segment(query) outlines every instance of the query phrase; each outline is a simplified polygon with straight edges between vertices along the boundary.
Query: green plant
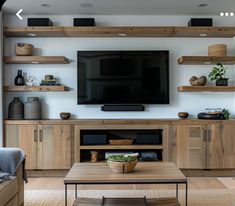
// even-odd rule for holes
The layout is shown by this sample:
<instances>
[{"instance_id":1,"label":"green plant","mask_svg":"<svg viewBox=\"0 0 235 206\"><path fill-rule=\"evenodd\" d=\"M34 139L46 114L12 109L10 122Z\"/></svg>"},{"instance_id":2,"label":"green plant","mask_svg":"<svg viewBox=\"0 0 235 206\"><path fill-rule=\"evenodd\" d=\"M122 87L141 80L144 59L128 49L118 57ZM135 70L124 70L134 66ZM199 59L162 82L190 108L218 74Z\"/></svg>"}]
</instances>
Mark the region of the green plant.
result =
<instances>
[{"instance_id":1,"label":"green plant","mask_svg":"<svg viewBox=\"0 0 235 206\"><path fill-rule=\"evenodd\" d=\"M222 114L225 120L228 120L230 116L230 114L229 110L225 109L223 109L222 112Z\"/></svg>"},{"instance_id":2,"label":"green plant","mask_svg":"<svg viewBox=\"0 0 235 206\"><path fill-rule=\"evenodd\" d=\"M211 81L222 79L229 79L225 77L226 72L227 68L225 67L220 63L218 63L217 66L213 67L213 68L209 75L207 76L209 77Z\"/></svg>"},{"instance_id":3,"label":"green plant","mask_svg":"<svg viewBox=\"0 0 235 206\"><path fill-rule=\"evenodd\" d=\"M129 154L131 155L110 155L107 160L109 161L124 162L130 162L136 160L137 160L137 158L138 154L132 154L134 155Z\"/></svg>"}]
</instances>

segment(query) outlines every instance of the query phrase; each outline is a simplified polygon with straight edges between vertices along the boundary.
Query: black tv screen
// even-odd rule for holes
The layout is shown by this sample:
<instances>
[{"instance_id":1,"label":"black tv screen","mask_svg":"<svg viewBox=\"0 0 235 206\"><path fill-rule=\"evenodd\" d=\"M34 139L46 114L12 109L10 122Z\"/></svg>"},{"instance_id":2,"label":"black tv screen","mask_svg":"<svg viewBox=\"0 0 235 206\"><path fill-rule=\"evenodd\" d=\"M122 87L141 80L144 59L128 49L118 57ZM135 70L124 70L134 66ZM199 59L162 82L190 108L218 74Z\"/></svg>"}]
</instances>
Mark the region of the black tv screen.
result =
<instances>
[{"instance_id":1,"label":"black tv screen","mask_svg":"<svg viewBox=\"0 0 235 206\"><path fill-rule=\"evenodd\" d=\"M77 55L78 57L78 104L169 104L169 51L78 51Z\"/></svg>"}]
</instances>

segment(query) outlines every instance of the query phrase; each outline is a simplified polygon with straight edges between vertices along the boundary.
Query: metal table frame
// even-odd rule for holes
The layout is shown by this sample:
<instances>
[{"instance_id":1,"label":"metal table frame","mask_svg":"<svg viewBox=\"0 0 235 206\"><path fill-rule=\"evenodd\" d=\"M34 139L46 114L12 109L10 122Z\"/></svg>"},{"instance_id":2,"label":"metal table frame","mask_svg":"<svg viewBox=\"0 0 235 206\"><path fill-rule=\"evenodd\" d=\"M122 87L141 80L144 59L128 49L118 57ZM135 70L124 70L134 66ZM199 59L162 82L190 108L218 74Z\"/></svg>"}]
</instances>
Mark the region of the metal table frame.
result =
<instances>
[{"instance_id":1,"label":"metal table frame","mask_svg":"<svg viewBox=\"0 0 235 206\"><path fill-rule=\"evenodd\" d=\"M175 181L169 182L130 182L114 182L106 183L108 182L102 183L64 183L65 187L65 206L67 206L67 186L70 185L75 185L75 199L77 199L77 185L103 185L108 184L106 185L127 184L175 184L176 186L176 198L178 201L179 194L179 190L178 188L179 184L184 184L185 186L185 206L189 205L188 204L188 184L187 180L184 182L173 182ZM146 201L145 204L146 206Z\"/></svg>"}]
</instances>

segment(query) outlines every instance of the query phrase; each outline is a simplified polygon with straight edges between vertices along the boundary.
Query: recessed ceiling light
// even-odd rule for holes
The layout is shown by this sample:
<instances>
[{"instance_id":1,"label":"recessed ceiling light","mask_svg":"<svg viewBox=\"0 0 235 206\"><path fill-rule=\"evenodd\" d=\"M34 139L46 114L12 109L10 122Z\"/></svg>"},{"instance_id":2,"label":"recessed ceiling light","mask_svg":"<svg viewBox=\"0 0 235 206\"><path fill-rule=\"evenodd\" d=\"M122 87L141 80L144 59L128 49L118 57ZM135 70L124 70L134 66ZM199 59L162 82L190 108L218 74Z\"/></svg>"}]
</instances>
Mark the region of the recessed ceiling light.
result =
<instances>
[{"instance_id":1,"label":"recessed ceiling light","mask_svg":"<svg viewBox=\"0 0 235 206\"><path fill-rule=\"evenodd\" d=\"M222 12L221 11L220 16L224 16L224 13Z\"/></svg>"},{"instance_id":2,"label":"recessed ceiling light","mask_svg":"<svg viewBox=\"0 0 235 206\"><path fill-rule=\"evenodd\" d=\"M197 6L201 8L203 7L207 7L209 5L205 3L202 3Z\"/></svg>"},{"instance_id":3,"label":"recessed ceiling light","mask_svg":"<svg viewBox=\"0 0 235 206\"><path fill-rule=\"evenodd\" d=\"M225 16L229 16L229 13L227 12L226 11Z\"/></svg>"},{"instance_id":4,"label":"recessed ceiling light","mask_svg":"<svg viewBox=\"0 0 235 206\"><path fill-rule=\"evenodd\" d=\"M94 6L90 3L82 3L81 2L80 7L85 8L90 8Z\"/></svg>"},{"instance_id":5,"label":"recessed ceiling light","mask_svg":"<svg viewBox=\"0 0 235 206\"><path fill-rule=\"evenodd\" d=\"M43 7L51 7L51 5L46 3L44 3L39 6Z\"/></svg>"},{"instance_id":6,"label":"recessed ceiling light","mask_svg":"<svg viewBox=\"0 0 235 206\"><path fill-rule=\"evenodd\" d=\"M230 12L230 16L234 16L234 13L232 12Z\"/></svg>"}]
</instances>

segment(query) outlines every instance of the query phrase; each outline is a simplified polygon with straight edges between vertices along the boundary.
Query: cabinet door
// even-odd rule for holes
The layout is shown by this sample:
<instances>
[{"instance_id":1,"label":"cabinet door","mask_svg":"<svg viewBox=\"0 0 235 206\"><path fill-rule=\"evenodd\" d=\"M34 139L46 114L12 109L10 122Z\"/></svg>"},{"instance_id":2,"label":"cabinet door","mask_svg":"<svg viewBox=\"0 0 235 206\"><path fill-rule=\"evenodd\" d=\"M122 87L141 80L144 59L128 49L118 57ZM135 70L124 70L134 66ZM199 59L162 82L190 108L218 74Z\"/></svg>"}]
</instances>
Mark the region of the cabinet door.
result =
<instances>
[{"instance_id":1,"label":"cabinet door","mask_svg":"<svg viewBox=\"0 0 235 206\"><path fill-rule=\"evenodd\" d=\"M184 169L202 169L206 167L206 141L205 137L206 127L202 125L177 125L176 130L176 137L175 146L176 144L175 153L175 161L178 167Z\"/></svg>"},{"instance_id":2,"label":"cabinet door","mask_svg":"<svg viewBox=\"0 0 235 206\"><path fill-rule=\"evenodd\" d=\"M72 155L71 144L73 136L72 127L71 125L42 125L38 127L39 131L39 149L40 147L38 154L38 167L41 169L69 169L71 168L72 160Z\"/></svg>"},{"instance_id":3,"label":"cabinet door","mask_svg":"<svg viewBox=\"0 0 235 206\"><path fill-rule=\"evenodd\" d=\"M26 155L26 169L37 169L37 126L35 125L7 125L5 128L5 138L6 146L9 147L18 147L22 149L25 153Z\"/></svg>"}]
</instances>

